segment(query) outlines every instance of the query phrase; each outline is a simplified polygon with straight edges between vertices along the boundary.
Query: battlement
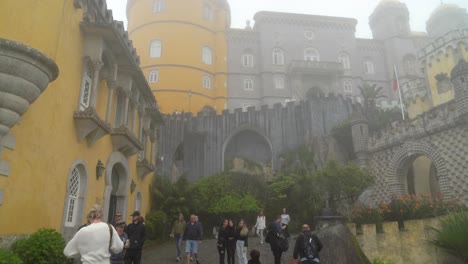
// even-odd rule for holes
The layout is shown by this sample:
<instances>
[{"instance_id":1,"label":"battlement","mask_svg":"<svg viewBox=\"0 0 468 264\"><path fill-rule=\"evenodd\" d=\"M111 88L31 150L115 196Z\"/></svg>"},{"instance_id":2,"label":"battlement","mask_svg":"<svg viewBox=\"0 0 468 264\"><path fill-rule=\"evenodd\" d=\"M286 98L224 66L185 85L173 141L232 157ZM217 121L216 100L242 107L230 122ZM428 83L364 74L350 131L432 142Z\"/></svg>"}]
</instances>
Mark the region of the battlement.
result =
<instances>
[{"instance_id":1,"label":"battlement","mask_svg":"<svg viewBox=\"0 0 468 264\"><path fill-rule=\"evenodd\" d=\"M435 56L435 53L441 49L446 50L448 46L453 48L453 49L457 48L460 40L464 40L468 41L468 28L463 29L454 30L447 33L436 39L432 42L428 44L418 52L418 56L420 60L427 60L430 55Z\"/></svg>"},{"instance_id":2,"label":"battlement","mask_svg":"<svg viewBox=\"0 0 468 264\"><path fill-rule=\"evenodd\" d=\"M368 143L368 148L370 152L375 152L393 146L402 144L406 141L436 133L454 126L456 125L458 114L456 111L455 100L451 100L451 101L433 108L412 119L404 121L396 122L389 127L379 132L378 134L371 137Z\"/></svg>"}]
</instances>

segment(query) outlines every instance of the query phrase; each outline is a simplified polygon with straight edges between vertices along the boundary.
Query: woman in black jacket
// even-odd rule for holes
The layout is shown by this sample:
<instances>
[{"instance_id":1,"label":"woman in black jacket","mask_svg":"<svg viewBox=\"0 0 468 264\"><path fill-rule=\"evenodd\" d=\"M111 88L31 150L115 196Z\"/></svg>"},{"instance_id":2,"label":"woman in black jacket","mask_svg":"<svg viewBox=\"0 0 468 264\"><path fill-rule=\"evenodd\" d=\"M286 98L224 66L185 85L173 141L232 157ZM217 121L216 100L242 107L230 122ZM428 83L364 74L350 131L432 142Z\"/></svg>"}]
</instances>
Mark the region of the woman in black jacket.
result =
<instances>
[{"instance_id":1,"label":"woman in black jacket","mask_svg":"<svg viewBox=\"0 0 468 264\"><path fill-rule=\"evenodd\" d=\"M235 259L236 239L236 228L233 221L230 218L228 221L228 226L226 229L226 242L227 262L229 264L235 264Z\"/></svg>"},{"instance_id":2,"label":"woman in black jacket","mask_svg":"<svg viewBox=\"0 0 468 264\"><path fill-rule=\"evenodd\" d=\"M224 219L223 222L223 223L218 233L217 247L220 259L220 264L224 264L225 262L224 263L226 248L227 233L228 223L228 219Z\"/></svg>"}]
</instances>

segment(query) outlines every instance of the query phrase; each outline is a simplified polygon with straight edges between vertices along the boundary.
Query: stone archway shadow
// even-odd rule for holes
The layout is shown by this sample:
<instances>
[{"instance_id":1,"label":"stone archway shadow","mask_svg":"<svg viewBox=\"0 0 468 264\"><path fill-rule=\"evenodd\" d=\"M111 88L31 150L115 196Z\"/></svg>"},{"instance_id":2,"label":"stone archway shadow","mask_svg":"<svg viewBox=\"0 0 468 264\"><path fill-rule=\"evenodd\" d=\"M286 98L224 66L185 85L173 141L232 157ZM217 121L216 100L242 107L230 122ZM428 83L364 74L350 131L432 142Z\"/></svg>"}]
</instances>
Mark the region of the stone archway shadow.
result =
<instances>
[{"instance_id":1,"label":"stone archway shadow","mask_svg":"<svg viewBox=\"0 0 468 264\"><path fill-rule=\"evenodd\" d=\"M118 172L122 175L121 179L124 181L119 185L119 187L116 193L124 199L121 201L122 205L121 210L123 216L127 216L128 198L128 194L130 186L130 173L128 161L124 154L118 152L114 152L109 156L106 167L104 199L103 208L104 206L104 221L108 221L108 216L110 207L110 203L112 191L112 176L114 168L118 170Z\"/></svg>"},{"instance_id":2,"label":"stone archway shadow","mask_svg":"<svg viewBox=\"0 0 468 264\"><path fill-rule=\"evenodd\" d=\"M226 149L229 144L234 137L240 133L246 131L254 132L264 139L268 145L271 153L271 167L274 168L274 155L273 146L271 141L269 137L262 131L250 125L243 125L231 131L224 141L222 148L221 155L221 168L223 172L225 168L225 155Z\"/></svg>"},{"instance_id":3,"label":"stone archway shadow","mask_svg":"<svg viewBox=\"0 0 468 264\"><path fill-rule=\"evenodd\" d=\"M388 170L386 174L391 193L399 195L405 195L404 184L405 164L410 161L421 156L426 156L430 158L435 167L440 191L446 198L451 196L448 176L448 172L444 158L439 154L436 148L427 143L405 142L393 155L393 157L390 162Z\"/></svg>"}]
</instances>

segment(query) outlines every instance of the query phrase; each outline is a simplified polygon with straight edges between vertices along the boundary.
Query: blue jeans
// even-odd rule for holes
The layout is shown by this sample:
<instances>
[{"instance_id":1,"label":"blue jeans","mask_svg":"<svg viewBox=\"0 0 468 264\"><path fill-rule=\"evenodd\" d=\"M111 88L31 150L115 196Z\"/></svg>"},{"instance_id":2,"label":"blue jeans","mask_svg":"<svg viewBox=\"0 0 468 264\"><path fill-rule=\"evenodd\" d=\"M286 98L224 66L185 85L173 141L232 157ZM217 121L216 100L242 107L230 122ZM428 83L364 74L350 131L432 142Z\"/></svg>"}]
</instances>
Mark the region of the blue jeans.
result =
<instances>
[{"instance_id":1,"label":"blue jeans","mask_svg":"<svg viewBox=\"0 0 468 264\"><path fill-rule=\"evenodd\" d=\"M177 256L178 257L180 257L181 253L182 239L183 239L182 235L176 235L175 238L176 242Z\"/></svg>"}]
</instances>

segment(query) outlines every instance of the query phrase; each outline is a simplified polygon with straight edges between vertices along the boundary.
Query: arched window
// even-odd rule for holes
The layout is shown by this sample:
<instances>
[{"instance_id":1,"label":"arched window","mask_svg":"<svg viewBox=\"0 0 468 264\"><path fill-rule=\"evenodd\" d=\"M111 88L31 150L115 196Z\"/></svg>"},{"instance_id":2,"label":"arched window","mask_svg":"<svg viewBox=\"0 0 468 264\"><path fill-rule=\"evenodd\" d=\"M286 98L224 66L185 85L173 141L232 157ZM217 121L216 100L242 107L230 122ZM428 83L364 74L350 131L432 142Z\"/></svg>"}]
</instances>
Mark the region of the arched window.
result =
<instances>
[{"instance_id":1,"label":"arched window","mask_svg":"<svg viewBox=\"0 0 468 264\"><path fill-rule=\"evenodd\" d=\"M153 12L155 13L159 13L163 11L164 5L164 1L166 0L154 0L153 5Z\"/></svg>"},{"instance_id":2,"label":"arched window","mask_svg":"<svg viewBox=\"0 0 468 264\"><path fill-rule=\"evenodd\" d=\"M320 55L318 51L314 48L306 48L304 51L304 60L307 61L320 61Z\"/></svg>"},{"instance_id":3,"label":"arched window","mask_svg":"<svg viewBox=\"0 0 468 264\"><path fill-rule=\"evenodd\" d=\"M404 66L407 73L413 73L415 72L417 68L417 63L416 58L414 55L408 54L410 55L406 55L403 60Z\"/></svg>"},{"instance_id":4,"label":"arched window","mask_svg":"<svg viewBox=\"0 0 468 264\"><path fill-rule=\"evenodd\" d=\"M206 75L204 75L202 80L203 86L204 87L202 88L211 89L211 80L210 76Z\"/></svg>"},{"instance_id":5,"label":"arched window","mask_svg":"<svg viewBox=\"0 0 468 264\"><path fill-rule=\"evenodd\" d=\"M248 91L252 91L254 90L254 86L253 81L251 78L248 78L244 80L244 90Z\"/></svg>"},{"instance_id":6,"label":"arched window","mask_svg":"<svg viewBox=\"0 0 468 264\"><path fill-rule=\"evenodd\" d=\"M135 199L135 210L137 211L141 211L142 203L142 197L140 192L138 192Z\"/></svg>"},{"instance_id":7,"label":"arched window","mask_svg":"<svg viewBox=\"0 0 468 264\"><path fill-rule=\"evenodd\" d=\"M344 89L345 93L352 93L352 83L349 81L345 81L344 84Z\"/></svg>"},{"instance_id":8,"label":"arched window","mask_svg":"<svg viewBox=\"0 0 468 264\"><path fill-rule=\"evenodd\" d=\"M250 68L254 66L254 57L250 50L246 50L242 56L242 66L245 67Z\"/></svg>"},{"instance_id":9,"label":"arched window","mask_svg":"<svg viewBox=\"0 0 468 264\"><path fill-rule=\"evenodd\" d=\"M211 6L209 4L205 3L203 6L203 18L208 21L212 22L213 20L213 10Z\"/></svg>"},{"instance_id":10,"label":"arched window","mask_svg":"<svg viewBox=\"0 0 468 264\"><path fill-rule=\"evenodd\" d=\"M67 198L66 217L65 222L65 226L72 227L76 225L79 205L80 180L81 177L80 172L76 166L72 170L71 175L69 178L68 183L67 190L68 188Z\"/></svg>"},{"instance_id":11,"label":"arched window","mask_svg":"<svg viewBox=\"0 0 468 264\"><path fill-rule=\"evenodd\" d=\"M284 65L284 54L283 50L279 48L274 48L272 54L273 64L276 65Z\"/></svg>"},{"instance_id":12,"label":"arched window","mask_svg":"<svg viewBox=\"0 0 468 264\"><path fill-rule=\"evenodd\" d=\"M159 78L159 71L158 69L154 69L149 72L148 82L150 83L154 83L158 82Z\"/></svg>"},{"instance_id":13,"label":"arched window","mask_svg":"<svg viewBox=\"0 0 468 264\"><path fill-rule=\"evenodd\" d=\"M157 58L161 57L162 51L162 44L161 40L152 40L150 44L150 57L153 58Z\"/></svg>"},{"instance_id":14,"label":"arched window","mask_svg":"<svg viewBox=\"0 0 468 264\"><path fill-rule=\"evenodd\" d=\"M368 74L374 74L375 72L374 68L374 64L373 61L369 60L366 60L364 64L365 69L365 73Z\"/></svg>"},{"instance_id":15,"label":"arched window","mask_svg":"<svg viewBox=\"0 0 468 264\"><path fill-rule=\"evenodd\" d=\"M207 47L203 47L202 50L202 62L205 64L211 65L212 63L212 52L211 48Z\"/></svg>"},{"instance_id":16,"label":"arched window","mask_svg":"<svg viewBox=\"0 0 468 264\"><path fill-rule=\"evenodd\" d=\"M115 114L115 118L114 127L117 128L118 128L124 125L126 120L124 120L125 115L125 111L126 97L125 93L121 91L118 91L117 98Z\"/></svg>"},{"instance_id":17,"label":"arched window","mask_svg":"<svg viewBox=\"0 0 468 264\"><path fill-rule=\"evenodd\" d=\"M343 69L349 69L351 68L350 59L348 55L349 54L343 53L341 53L338 58L339 61L342 65Z\"/></svg>"},{"instance_id":18,"label":"arched window","mask_svg":"<svg viewBox=\"0 0 468 264\"><path fill-rule=\"evenodd\" d=\"M274 85L276 89L284 89L285 85L285 79L283 75L280 75L276 74L278 75L274 75Z\"/></svg>"}]
</instances>

